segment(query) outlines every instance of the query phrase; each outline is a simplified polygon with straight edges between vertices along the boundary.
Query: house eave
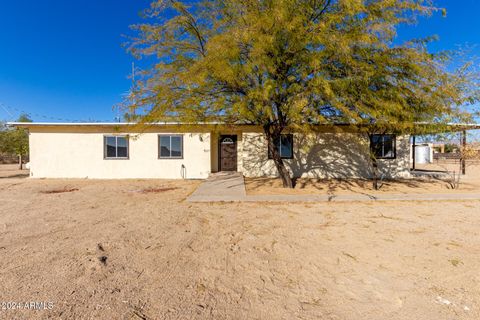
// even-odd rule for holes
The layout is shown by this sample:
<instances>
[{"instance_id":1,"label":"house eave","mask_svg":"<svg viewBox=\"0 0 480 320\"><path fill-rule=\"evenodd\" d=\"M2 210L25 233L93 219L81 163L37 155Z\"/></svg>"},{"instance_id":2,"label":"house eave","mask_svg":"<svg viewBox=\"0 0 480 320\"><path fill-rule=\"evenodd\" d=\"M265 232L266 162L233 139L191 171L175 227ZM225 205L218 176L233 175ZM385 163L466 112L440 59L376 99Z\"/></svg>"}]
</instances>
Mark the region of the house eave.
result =
<instances>
[{"instance_id":1,"label":"house eave","mask_svg":"<svg viewBox=\"0 0 480 320\"><path fill-rule=\"evenodd\" d=\"M37 127L42 126L63 127L68 126L72 127L95 126L109 126L113 127L124 126L133 126L138 125L138 123L130 122L7 122L7 126L22 127ZM153 126L178 125L213 125L224 124L219 122L207 122L191 123L191 124L179 122L157 122L153 123L147 123L144 125Z\"/></svg>"},{"instance_id":2,"label":"house eave","mask_svg":"<svg viewBox=\"0 0 480 320\"><path fill-rule=\"evenodd\" d=\"M59 128L64 127L109 127L113 128L117 127L135 127L139 123L131 122L7 122L8 126L25 128L46 127L55 127ZM433 133L436 132L456 132L468 130L475 130L480 129L480 124L476 123L450 123L442 124L423 122L418 122L412 130L406 130L413 134L425 134L430 131ZM200 122L196 123L174 122L155 122L142 124L142 126L154 127L171 126L217 126L240 127L250 127L256 125L248 124L229 124L222 122ZM334 124L317 124L318 128L349 127L363 127L368 126L365 124L359 125L348 123L336 123ZM429 130L425 130L425 128L432 128Z\"/></svg>"}]
</instances>

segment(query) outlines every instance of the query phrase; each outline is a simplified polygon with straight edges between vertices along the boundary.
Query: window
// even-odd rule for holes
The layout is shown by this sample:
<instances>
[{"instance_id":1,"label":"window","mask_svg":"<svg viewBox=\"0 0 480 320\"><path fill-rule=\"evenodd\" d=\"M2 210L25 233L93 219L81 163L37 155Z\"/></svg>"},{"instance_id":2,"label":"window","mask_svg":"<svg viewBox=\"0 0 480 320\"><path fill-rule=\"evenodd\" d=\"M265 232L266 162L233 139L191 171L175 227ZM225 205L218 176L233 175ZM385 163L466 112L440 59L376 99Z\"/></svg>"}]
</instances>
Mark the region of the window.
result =
<instances>
[{"instance_id":1,"label":"window","mask_svg":"<svg viewBox=\"0 0 480 320\"><path fill-rule=\"evenodd\" d=\"M224 144L233 144L235 143L233 139L229 137L226 137L222 139L221 143Z\"/></svg>"},{"instance_id":2,"label":"window","mask_svg":"<svg viewBox=\"0 0 480 320\"><path fill-rule=\"evenodd\" d=\"M128 159L129 155L128 149L129 145L127 136L104 136L104 159Z\"/></svg>"},{"instance_id":3,"label":"window","mask_svg":"<svg viewBox=\"0 0 480 320\"><path fill-rule=\"evenodd\" d=\"M370 148L373 153L377 159L394 159L396 156L396 135L385 135L375 134L370 136Z\"/></svg>"},{"instance_id":4,"label":"window","mask_svg":"<svg viewBox=\"0 0 480 320\"><path fill-rule=\"evenodd\" d=\"M159 135L159 158L166 159L183 159L183 135Z\"/></svg>"},{"instance_id":5,"label":"window","mask_svg":"<svg viewBox=\"0 0 480 320\"><path fill-rule=\"evenodd\" d=\"M282 134L278 140L273 142L278 146L278 148L279 152L282 159L292 159L293 157L293 134ZM273 158L272 150L269 147L268 152L268 158L271 159Z\"/></svg>"}]
</instances>

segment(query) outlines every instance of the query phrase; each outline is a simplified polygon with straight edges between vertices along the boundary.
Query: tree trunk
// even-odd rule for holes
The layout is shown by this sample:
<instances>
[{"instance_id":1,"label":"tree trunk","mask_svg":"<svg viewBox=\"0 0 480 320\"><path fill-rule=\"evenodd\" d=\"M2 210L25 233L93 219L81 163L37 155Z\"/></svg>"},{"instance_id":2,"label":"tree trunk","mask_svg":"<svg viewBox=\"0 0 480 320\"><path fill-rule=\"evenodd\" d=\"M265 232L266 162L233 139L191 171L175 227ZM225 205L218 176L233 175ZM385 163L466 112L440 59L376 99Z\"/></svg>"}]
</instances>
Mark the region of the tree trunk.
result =
<instances>
[{"instance_id":1,"label":"tree trunk","mask_svg":"<svg viewBox=\"0 0 480 320\"><path fill-rule=\"evenodd\" d=\"M374 190L379 190L379 182L378 184L379 176L379 171L377 158L375 152L376 151L372 149L372 139L373 133L366 133L366 137L368 142L369 142L368 153L370 162L372 169L372 178L373 186Z\"/></svg>"},{"instance_id":2,"label":"tree trunk","mask_svg":"<svg viewBox=\"0 0 480 320\"><path fill-rule=\"evenodd\" d=\"M467 143L467 139L466 132L464 129L462 132L462 138L461 147L463 151L462 153L461 162L461 171L462 175L465 175L466 173L466 163L465 150Z\"/></svg>"},{"instance_id":3,"label":"tree trunk","mask_svg":"<svg viewBox=\"0 0 480 320\"><path fill-rule=\"evenodd\" d=\"M281 130L276 129L273 133L267 128L265 128L265 132L267 139L268 145L268 149L273 160L279 175L282 180L283 188L294 188L293 180L282 159L279 151L278 146L274 141L279 141L281 134Z\"/></svg>"},{"instance_id":4,"label":"tree trunk","mask_svg":"<svg viewBox=\"0 0 480 320\"><path fill-rule=\"evenodd\" d=\"M23 168L23 161L22 156L23 155L19 154L19 170L22 170Z\"/></svg>"},{"instance_id":5,"label":"tree trunk","mask_svg":"<svg viewBox=\"0 0 480 320\"><path fill-rule=\"evenodd\" d=\"M372 172L373 186L374 190L378 190L378 163L376 157L372 154L370 157L372 165Z\"/></svg>"},{"instance_id":6,"label":"tree trunk","mask_svg":"<svg viewBox=\"0 0 480 320\"><path fill-rule=\"evenodd\" d=\"M283 187L286 188L292 188L294 187L293 183L293 179L291 177L289 172L285 166L285 165L282 159L277 159L273 158L274 162L278 172L282 180Z\"/></svg>"}]
</instances>

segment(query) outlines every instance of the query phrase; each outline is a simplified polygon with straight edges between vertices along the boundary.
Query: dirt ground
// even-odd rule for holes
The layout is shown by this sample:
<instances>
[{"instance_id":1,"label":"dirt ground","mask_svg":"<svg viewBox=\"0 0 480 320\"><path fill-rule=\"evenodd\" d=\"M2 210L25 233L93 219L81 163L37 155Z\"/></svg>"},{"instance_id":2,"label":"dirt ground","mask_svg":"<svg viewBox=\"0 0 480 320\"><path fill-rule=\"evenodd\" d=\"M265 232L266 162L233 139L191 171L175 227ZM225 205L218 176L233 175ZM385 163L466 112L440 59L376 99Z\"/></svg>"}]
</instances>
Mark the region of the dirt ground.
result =
<instances>
[{"instance_id":1,"label":"dirt ground","mask_svg":"<svg viewBox=\"0 0 480 320\"><path fill-rule=\"evenodd\" d=\"M389 181L387 180L380 182L380 190L374 190L371 180L357 180L313 179L301 178L297 180L294 189L284 189L280 179L268 178L245 178L245 184L247 193L253 195L303 194L326 194L331 195L368 193L372 195L379 194L402 194L415 193L419 194L442 193L478 193L480 189L480 162L468 163L466 168L467 176L460 176L460 183L458 188L452 189L452 182L457 179L460 169L459 162L451 161L443 161L430 164L423 164L417 165L417 169L424 171L449 172L449 174L434 178L425 176L420 178Z\"/></svg>"},{"instance_id":2,"label":"dirt ground","mask_svg":"<svg viewBox=\"0 0 480 320\"><path fill-rule=\"evenodd\" d=\"M366 319L480 319L480 201L311 203L213 203L193 204L184 201L200 182L195 181L139 180L38 180L25 178L25 173L2 167L0 178L0 302L53 302L51 310L0 310L0 319L343 319L351 320Z\"/></svg>"}]
</instances>

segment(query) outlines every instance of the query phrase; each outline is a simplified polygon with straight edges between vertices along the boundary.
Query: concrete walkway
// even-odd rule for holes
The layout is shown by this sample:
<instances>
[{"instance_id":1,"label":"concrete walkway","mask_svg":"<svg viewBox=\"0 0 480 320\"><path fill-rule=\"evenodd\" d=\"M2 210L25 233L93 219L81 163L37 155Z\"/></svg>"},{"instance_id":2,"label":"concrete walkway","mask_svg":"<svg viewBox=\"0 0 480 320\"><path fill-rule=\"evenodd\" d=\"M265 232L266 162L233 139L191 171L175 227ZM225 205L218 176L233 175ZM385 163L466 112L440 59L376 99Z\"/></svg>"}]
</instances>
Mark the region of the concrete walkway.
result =
<instances>
[{"instance_id":1,"label":"concrete walkway","mask_svg":"<svg viewBox=\"0 0 480 320\"><path fill-rule=\"evenodd\" d=\"M201 184L187 199L187 201L194 202L230 201L242 201L247 197L245 187L243 176L241 173L235 172L220 172L209 175L211 176Z\"/></svg>"},{"instance_id":2,"label":"concrete walkway","mask_svg":"<svg viewBox=\"0 0 480 320\"><path fill-rule=\"evenodd\" d=\"M469 193L421 194L409 193L411 194L379 194L373 195L365 193L361 194L329 195L248 195L247 196L243 177L241 173L233 172L223 172L213 174L198 187L186 200L190 202L338 202L361 201L430 201L453 200L480 200L480 193Z\"/></svg>"}]
</instances>

